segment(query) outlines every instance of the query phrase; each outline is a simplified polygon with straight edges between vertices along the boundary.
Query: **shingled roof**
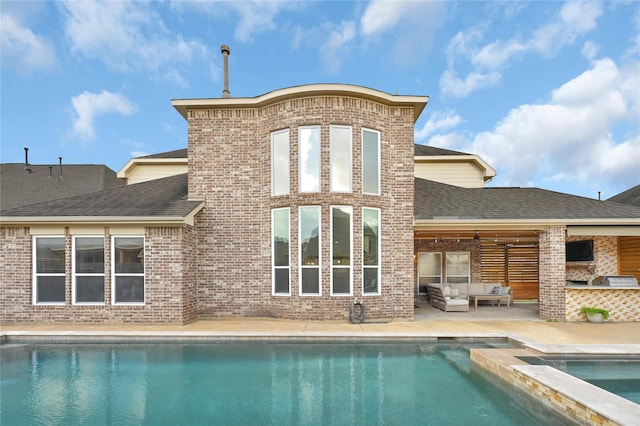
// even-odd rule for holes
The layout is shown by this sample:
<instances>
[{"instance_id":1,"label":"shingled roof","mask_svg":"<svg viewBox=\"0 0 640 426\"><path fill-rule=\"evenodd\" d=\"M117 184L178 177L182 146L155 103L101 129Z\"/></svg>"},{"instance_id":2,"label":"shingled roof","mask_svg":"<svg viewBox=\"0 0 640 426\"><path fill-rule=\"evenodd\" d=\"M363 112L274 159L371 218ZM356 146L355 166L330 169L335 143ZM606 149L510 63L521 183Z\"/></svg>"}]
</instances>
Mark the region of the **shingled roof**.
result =
<instances>
[{"instance_id":1,"label":"shingled roof","mask_svg":"<svg viewBox=\"0 0 640 426\"><path fill-rule=\"evenodd\" d=\"M461 152L430 146L417 144L414 144L414 156L433 156L456 155L469 155L469 154Z\"/></svg>"},{"instance_id":2,"label":"shingled roof","mask_svg":"<svg viewBox=\"0 0 640 426\"><path fill-rule=\"evenodd\" d=\"M115 172L106 166L102 165L36 165L29 165L29 171L25 170L25 165L21 163L6 163L0 165L0 209L4 210L26 205L82 194L90 193L109 188L124 186L125 182L118 178Z\"/></svg>"},{"instance_id":3,"label":"shingled roof","mask_svg":"<svg viewBox=\"0 0 640 426\"><path fill-rule=\"evenodd\" d=\"M637 185L627 190L608 199L607 201L610 201L619 203L632 205L640 207L640 185Z\"/></svg>"},{"instance_id":4,"label":"shingled roof","mask_svg":"<svg viewBox=\"0 0 640 426\"><path fill-rule=\"evenodd\" d=\"M636 224L640 218L640 207L633 206L598 200L535 188L503 187L463 188L422 179L415 178L414 215L415 220L446 218L456 218L462 221L485 220L558 220L563 221L612 219L621 223L625 219L633 219Z\"/></svg>"},{"instance_id":5,"label":"shingled roof","mask_svg":"<svg viewBox=\"0 0 640 426\"><path fill-rule=\"evenodd\" d=\"M202 201L188 201L187 173L169 177L105 190L93 193L64 198L15 208L1 211L0 215L3 221L19 222L21 218L27 220L50 221L74 221L81 217L86 221L134 220L159 221L165 220L174 221L179 221L197 212L202 203Z\"/></svg>"},{"instance_id":6,"label":"shingled roof","mask_svg":"<svg viewBox=\"0 0 640 426\"><path fill-rule=\"evenodd\" d=\"M171 158L188 158L188 152L187 148L180 149L161 153L160 153L143 156L136 158L148 159Z\"/></svg>"}]
</instances>

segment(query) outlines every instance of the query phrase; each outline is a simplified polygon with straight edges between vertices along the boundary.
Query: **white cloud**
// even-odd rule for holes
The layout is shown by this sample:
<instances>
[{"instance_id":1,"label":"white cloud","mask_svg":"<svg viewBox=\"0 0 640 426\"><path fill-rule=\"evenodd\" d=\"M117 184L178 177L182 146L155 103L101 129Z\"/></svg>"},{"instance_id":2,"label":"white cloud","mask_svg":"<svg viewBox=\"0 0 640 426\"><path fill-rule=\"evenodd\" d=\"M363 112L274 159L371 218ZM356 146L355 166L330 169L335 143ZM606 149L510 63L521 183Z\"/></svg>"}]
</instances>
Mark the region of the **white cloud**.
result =
<instances>
[{"instance_id":1,"label":"white cloud","mask_svg":"<svg viewBox=\"0 0 640 426\"><path fill-rule=\"evenodd\" d=\"M497 72L481 73L469 73L464 79L460 78L451 70L445 70L440 79L440 88L444 94L450 95L456 97L464 97L477 90L484 88L499 85L501 78L501 74Z\"/></svg>"},{"instance_id":2,"label":"white cloud","mask_svg":"<svg viewBox=\"0 0 640 426\"><path fill-rule=\"evenodd\" d=\"M117 113L123 116L128 116L133 114L135 110L135 106L124 96L118 93L112 93L104 90L100 93L95 93L85 92L71 99L71 105L77 116L73 124L73 131L83 140L95 139L94 120L98 115Z\"/></svg>"},{"instance_id":3,"label":"white cloud","mask_svg":"<svg viewBox=\"0 0 640 426\"><path fill-rule=\"evenodd\" d=\"M531 52L536 52L543 55L550 56L558 52L561 48L574 42L595 28L598 19L602 14L601 3L575 2L566 2L552 20L536 29L529 40L524 41L516 37L506 40L497 40L483 46L478 46L487 28L486 24L476 25L468 30L457 33L449 42L447 48L448 67L443 74L440 81L440 89L444 94L459 97L467 96L474 91L493 86L501 80L501 69L509 64L514 57ZM465 62L470 61L471 68L466 77L457 78L455 70L458 62ZM586 44L583 53L592 57L596 54L595 46ZM493 72L486 73L487 69Z\"/></svg>"},{"instance_id":4,"label":"white cloud","mask_svg":"<svg viewBox=\"0 0 640 426\"><path fill-rule=\"evenodd\" d=\"M381 1L373 0L368 6L361 19L361 26L362 32L365 36L386 31L391 29L397 25L401 20L404 14L411 11L415 6L410 2L403 2Z\"/></svg>"},{"instance_id":5,"label":"white cloud","mask_svg":"<svg viewBox=\"0 0 640 426\"><path fill-rule=\"evenodd\" d=\"M195 56L206 56L206 47L197 41L186 41L180 35L176 36L169 31L160 17L146 2L120 2L68 1L63 3L62 11L66 18L65 32L73 50L85 58L100 60L117 71L143 70L158 71L169 64L191 62Z\"/></svg>"},{"instance_id":6,"label":"white cloud","mask_svg":"<svg viewBox=\"0 0 640 426\"><path fill-rule=\"evenodd\" d=\"M47 71L53 68L56 62L54 45L43 37L37 35L28 28L25 27L12 16L8 14L4 13L0 17L0 27L3 29L0 32L1 41L0 48L3 67L10 66L18 70L28 72L43 71Z\"/></svg>"},{"instance_id":7,"label":"white cloud","mask_svg":"<svg viewBox=\"0 0 640 426\"><path fill-rule=\"evenodd\" d=\"M500 171L497 181L504 185L528 185L532 182L550 176L557 181L565 180L587 184L607 182L620 187L636 185L639 177L637 166L640 156L640 140L637 117L632 112L638 109L638 94L630 92L629 88L638 83L637 68L619 69L610 59L606 58L593 63L591 68L552 92L550 102L546 104L522 105L512 110L496 126L493 131L477 134L465 148L470 152L476 152ZM627 136L622 140L616 140L611 130L616 126L627 127Z\"/></svg>"},{"instance_id":8,"label":"white cloud","mask_svg":"<svg viewBox=\"0 0 640 426\"><path fill-rule=\"evenodd\" d=\"M346 57L348 57L349 43L355 38L355 24L351 21L344 21L336 28L332 28L329 32L327 39L321 48L320 52L326 71L331 74L335 74L339 72L342 65L342 60Z\"/></svg>"},{"instance_id":9,"label":"white cloud","mask_svg":"<svg viewBox=\"0 0 640 426\"><path fill-rule=\"evenodd\" d=\"M452 111L445 111L443 112L434 112L431 114L429 119L420 130L415 131L415 139L419 142L425 139L435 132L443 129L447 129L458 126L462 122L462 118L457 114Z\"/></svg>"}]
</instances>

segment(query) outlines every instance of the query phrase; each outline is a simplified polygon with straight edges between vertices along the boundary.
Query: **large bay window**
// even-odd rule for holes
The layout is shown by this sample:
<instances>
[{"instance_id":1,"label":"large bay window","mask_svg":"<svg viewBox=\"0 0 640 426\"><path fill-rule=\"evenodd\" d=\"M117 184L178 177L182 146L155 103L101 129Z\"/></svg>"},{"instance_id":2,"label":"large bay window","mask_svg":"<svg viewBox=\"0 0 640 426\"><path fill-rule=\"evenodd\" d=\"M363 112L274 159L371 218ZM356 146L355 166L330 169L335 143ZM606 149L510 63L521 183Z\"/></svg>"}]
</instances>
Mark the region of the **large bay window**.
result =
<instances>
[{"instance_id":1,"label":"large bay window","mask_svg":"<svg viewBox=\"0 0 640 426\"><path fill-rule=\"evenodd\" d=\"M112 241L112 285L113 289L112 294L112 304L143 304L145 301L145 278L144 255L144 237L130 236L114 237Z\"/></svg>"},{"instance_id":2,"label":"large bay window","mask_svg":"<svg viewBox=\"0 0 640 426\"><path fill-rule=\"evenodd\" d=\"M105 279L104 268L104 237L74 237L73 278L74 283L73 292L73 296L74 303L82 304L103 304L105 300L105 294L104 283Z\"/></svg>"},{"instance_id":3,"label":"large bay window","mask_svg":"<svg viewBox=\"0 0 640 426\"><path fill-rule=\"evenodd\" d=\"M363 236L363 294L376 295L380 295L380 210L376 208L363 208Z\"/></svg>"},{"instance_id":4,"label":"large bay window","mask_svg":"<svg viewBox=\"0 0 640 426\"><path fill-rule=\"evenodd\" d=\"M380 195L380 133L376 131L366 129L362 129L362 183L363 193L376 195Z\"/></svg>"},{"instance_id":5,"label":"large bay window","mask_svg":"<svg viewBox=\"0 0 640 426\"><path fill-rule=\"evenodd\" d=\"M290 250L289 246L290 224L290 211L288 208L272 209L272 290L274 295L290 295Z\"/></svg>"},{"instance_id":6,"label":"large bay window","mask_svg":"<svg viewBox=\"0 0 640 426\"><path fill-rule=\"evenodd\" d=\"M426 253L418 253L418 275L417 279L418 283L418 292L421 294L427 294L427 284L432 283L442 283L442 253L428 252Z\"/></svg>"},{"instance_id":7,"label":"large bay window","mask_svg":"<svg viewBox=\"0 0 640 426\"><path fill-rule=\"evenodd\" d=\"M351 285L352 281L351 265L352 249L352 207L347 206L331 207L331 256L332 260L331 271L331 291L332 295L351 295L352 289Z\"/></svg>"},{"instance_id":8,"label":"large bay window","mask_svg":"<svg viewBox=\"0 0 640 426\"><path fill-rule=\"evenodd\" d=\"M298 130L298 137L299 141L298 145L299 167L299 192L321 192L321 165L320 142L320 126L314 126L312 127L300 127Z\"/></svg>"},{"instance_id":9,"label":"large bay window","mask_svg":"<svg viewBox=\"0 0 640 426\"><path fill-rule=\"evenodd\" d=\"M352 154L352 131L351 127L345 126L330 126L330 146L331 192L351 192L352 188L351 174Z\"/></svg>"},{"instance_id":10,"label":"large bay window","mask_svg":"<svg viewBox=\"0 0 640 426\"><path fill-rule=\"evenodd\" d=\"M446 280L450 283L466 283L470 282L470 256L468 252L450 252L446 254Z\"/></svg>"},{"instance_id":11,"label":"large bay window","mask_svg":"<svg viewBox=\"0 0 640 426\"><path fill-rule=\"evenodd\" d=\"M290 163L289 158L290 154L289 139L289 129L279 131L271 133L271 188L273 196L290 194Z\"/></svg>"},{"instance_id":12,"label":"large bay window","mask_svg":"<svg viewBox=\"0 0 640 426\"><path fill-rule=\"evenodd\" d=\"M299 209L299 234L300 256L300 295L321 295L321 276L320 272L321 268L321 246L320 242L321 234L320 230L321 222L321 210L319 206L306 206Z\"/></svg>"},{"instance_id":13,"label":"large bay window","mask_svg":"<svg viewBox=\"0 0 640 426\"><path fill-rule=\"evenodd\" d=\"M65 304L65 237L34 237L33 252L34 250L34 270L33 303L38 304Z\"/></svg>"}]
</instances>

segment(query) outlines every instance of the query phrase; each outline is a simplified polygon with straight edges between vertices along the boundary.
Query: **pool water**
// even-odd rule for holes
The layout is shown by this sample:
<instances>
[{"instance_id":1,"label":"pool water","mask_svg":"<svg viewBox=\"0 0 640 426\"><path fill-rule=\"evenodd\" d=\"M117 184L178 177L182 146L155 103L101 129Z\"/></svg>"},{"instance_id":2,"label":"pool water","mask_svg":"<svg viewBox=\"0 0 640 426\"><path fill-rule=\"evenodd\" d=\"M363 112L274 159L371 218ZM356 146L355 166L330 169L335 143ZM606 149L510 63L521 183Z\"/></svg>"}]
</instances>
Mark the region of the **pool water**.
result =
<instances>
[{"instance_id":1,"label":"pool water","mask_svg":"<svg viewBox=\"0 0 640 426\"><path fill-rule=\"evenodd\" d=\"M588 356L547 356L543 357L520 357L526 362L533 365L548 365L578 378L636 403L640 405L640 356L610 356L606 357Z\"/></svg>"},{"instance_id":2,"label":"pool water","mask_svg":"<svg viewBox=\"0 0 640 426\"><path fill-rule=\"evenodd\" d=\"M0 425L10 425L139 424L162 425L222 424L227 425L370 425L375 424L398 425L429 424L454 425L541 425L566 423L540 405L535 410L530 409L531 401L520 404L507 384L503 390L473 371L469 357L469 348L487 345L450 343L335 344L239 343L200 344L41 344L13 344L0 346Z\"/></svg>"}]
</instances>

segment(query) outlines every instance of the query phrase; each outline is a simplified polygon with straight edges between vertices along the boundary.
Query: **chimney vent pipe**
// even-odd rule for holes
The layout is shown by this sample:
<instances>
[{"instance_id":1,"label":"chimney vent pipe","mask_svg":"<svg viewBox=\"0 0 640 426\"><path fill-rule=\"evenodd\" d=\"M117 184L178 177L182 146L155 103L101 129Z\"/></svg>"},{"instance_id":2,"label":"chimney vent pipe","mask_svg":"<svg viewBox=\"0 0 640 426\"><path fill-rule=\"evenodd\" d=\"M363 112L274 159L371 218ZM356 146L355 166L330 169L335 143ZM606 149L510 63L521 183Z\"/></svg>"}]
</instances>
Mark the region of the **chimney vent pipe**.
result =
<instances>
[{"instance_id":1,"label":"chimney vent pipe","mask_svg":"<svg viewBox=\"0 0 640 426\"><path fill-rule=\"evenodd\" d=\"M228 57L230 53L230 48L226 45L221 45L221 52L223 56L224 66L224 85L222 97L225 98L229 98L230 96L229 86L228 71Z\"/></svg>"},{"instance_id":2,"label":"chimney vent pipe","mask_svg":"<svg viewBox=\"0 0 640 426\"><path fill-rule=\"evenodd\" d=\"M28 153L29 149L28 147L24 147L25 153L25 170L27 173L31 173L32 171L29 164L28 157Z\"/></svg>"}]
</instances>

